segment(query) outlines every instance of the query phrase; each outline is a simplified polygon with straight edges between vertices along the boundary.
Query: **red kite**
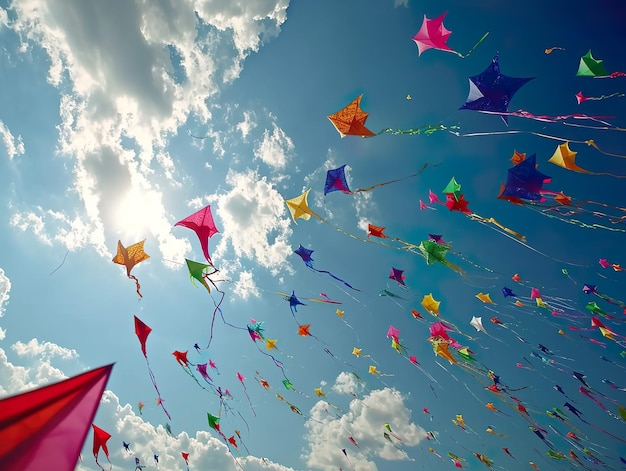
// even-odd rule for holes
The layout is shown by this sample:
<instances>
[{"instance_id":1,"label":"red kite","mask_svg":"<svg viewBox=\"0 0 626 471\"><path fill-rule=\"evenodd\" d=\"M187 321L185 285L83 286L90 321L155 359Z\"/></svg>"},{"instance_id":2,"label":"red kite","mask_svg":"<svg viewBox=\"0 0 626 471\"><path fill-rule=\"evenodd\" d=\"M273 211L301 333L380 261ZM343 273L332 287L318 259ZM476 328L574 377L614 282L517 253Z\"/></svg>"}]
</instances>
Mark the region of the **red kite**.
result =
<instances>
[{"instance_id":1,"label":"red kite","mask_svg":"<svg viewBox=\"0 0 626 471\"><path fill-rule=\"evenodd\" d=\"M113 364L89 371L62 381L0 400L0 470L52 469L59 471L73 471L78 461L81 448L87 435L112 369Z\"/></svg>"}]
</instances>

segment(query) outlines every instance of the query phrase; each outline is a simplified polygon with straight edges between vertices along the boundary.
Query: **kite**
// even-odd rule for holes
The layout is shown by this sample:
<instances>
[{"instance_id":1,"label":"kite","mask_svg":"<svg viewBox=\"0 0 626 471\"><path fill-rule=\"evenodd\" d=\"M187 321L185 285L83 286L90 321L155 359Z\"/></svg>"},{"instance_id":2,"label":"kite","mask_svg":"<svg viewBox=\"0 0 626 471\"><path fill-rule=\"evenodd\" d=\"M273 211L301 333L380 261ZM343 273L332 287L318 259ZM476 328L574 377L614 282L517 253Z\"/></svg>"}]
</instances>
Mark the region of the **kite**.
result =
<instances>
[{"instance_id":1,"label":"kite","mask_svg":"<svg viewBox=\"0 0 626 471\"><path fill-rule=\"evenodd\" d=\"M191 282L195 287L194 279L201 283L207 290L210 294L211 290L207 283L207 279L215 286L209 276L214 274L219 271L211 264L206 264L194 261L187 259L185 259L189 273Z\"/></svg>"},{"instance_id":2,"label":"kite","mask_svg":"<svg viewBox=\"0 0 626 471\"><path fill-rule=\"evenodd\" d=\"M212 263L209 252L208 245L208 240L214 235L219 232L215 225L211 211L210 205L207 206L174 224L177 226L185 227L194 231L199 239L204 256L209 263Z\"/></svg>"},{"instance_id":3,"label":"kite","mask_svg":"<svg viewBox=\"0 0 626 471\"><path fill-rule=\"evenodd\" d=\"M497 230L508 237L512 236L524 245L525 240L525 236L504 226L493 218L489 216L489 218L478 215L468 208L469 203L460 192L461 184L460 186L453 176L450 181L443 190L446 195L446 201L445 206L451 211L457 211L467 215L471 220L475 220L483 224L491 224L496 226ZM513 167L517 168L523 164L527 160ZM492 271L483 267L482 268L488 271Z\"/></svg>"},{"instance_id":4,"label":"kite","mask_svg":"<svg viewBox=\"0 0 626 471\"><path fill-rule=\"evenodd\" d=\"M605 268L612 267L614 271L618 272L619 271L624 271L625 269L620 266L620 264L611 263L606 260L608 259L599 259L599 264L603 267L601 268Z\"/></svg>"},{"instance_id":5,"label":"kite","mask_svg":"<svg viewBox=\"0 0 626 471\"><path fill-rule=\"evenodd\" d=\"M96 464L104 471L104 469L98 461L98 455L101 448L106 458L110 465L110 470L112 466L109 457L109 453L107 445L107 441L111 438L110 434L94 424L92 424L94 434L93 443L93 449L92 449Z\"/></svg>"},{"instance_id":6,"label":"kite","mask_svg":"<svg viewBox=\"0 0 626 471\"><path fill-rule=\"evenodd\" d=\"M428 49L434 49L453 53L461 58L466 58L485 40L489 33L485 33L473 47L465 55L453 50L447 45L447 41L452 32L442 25L447 12L445 12L437 18L429 19L424 15L423 23L419 31L414 35L412 39L416 44L418 48L418 56Z\"/></svg>"},{"instance_id":7,"label":"kite","mask_svg":"<svg viewBox=\"0 0 626 471\"><path fill-rule=\"evenodd\" d=\"M580 58L578 72L577 70L576 76L581 76L597 78L607 78L626 77L626 72L614 72L610 74L606 71L602 60L598 60L593 57L590 49L587 53Z\"/></svg>"},{"instance_id":8,"label":"kite","mask_svg":"<svg viewBox=\"0 0 626 471\"><path fill-rule=\"evenodd\" d=\"M144 408L145 404L143 401L139 401L138 404L138 409L141 417L142 413L142 409Z\"/></svg>"},{"instance_id":9,"label":"kite","mask_svg":"<svg viewBox=\"0 0 626 471\"><path fill-rule=\"evenodd\" d=\"M596 101L603 100L616 97L625 97L626 95L625 93L617 92L607 95L603 95L596 97L590 97L584 96L582 92L578 92L575 96L578 105L586 101Z\"/></svg>"},{"instance_id":10,"label":"kite","mask_svg":"<svg viewBox=\"0 0 626 471\"><path fill-rule=\"evenodd\" d=\"M348 135L364 137L370 137L385 133L417 135L422 134L429 135L437 131L452 129L458 129L458 126L450 126L449 128L441 124L434 125L430 124L415 128L399 130L388 128L384 129L378 133L373 132L364 125L369 114L361 109L360 104L363 94L361 94L345 107L336 113L327 116L342 138Z\"/></svg>"},{"instance_id":11,"label":"kite","mask_svg":"<svg viewBox=\"0 0 626 471\"><path fill-rule=\"evenodd\" d=\"M491 299L489 294L480 292L481 293L476 294L475 297L480 300L484 303L489 304L494 304L494 303Z\"/></svg>"},{"instance_id":12,"label":"kite","mask_svg":"<svg viewBox=\"0 0 626 471\"><path fill-rule=\"evenodd\" d=\"M598 228L618 232L626 232L626 230L614 227L606 226L595 223L591 224L569 217L581 213L607 218L613 225L622 222L626 219L626 214L621 216L606 214L596 210L588 209L583 205L596 205L626 213L626 207L624 208L590 200L586 200L574 203L572 198L561 192L557 193L543 189L543 183L549 182L549 177L536 170L535 155L529 157L533 161L527 164L527 159L516 163L514 167L508 170L508 176L506 185L502 183L498 198L506 200L513 204L525 206L543 215L585 228ZM549 162L568 169L585 173L591 173L577 166L574 160L575 153L567 146L568 142L564 140L564 147L559 146ZM548 194L553 195L554 203L544 205L540 205ZM617 178L622 178L617 175L610 175Z\"/></svg>"},{"instance_id":13,"label":"kite","mask_svg":"<svg viewBox=\"0 0 626 471\"><path fill-rule=\"evenodd\" d=\"M431 239L429 239L421 242L418 247L426 261L427 265L431 265L438 262L446 266L461 275L464 275L464 271L458 266L445 258L447 254L451 249L451 245L438 243Z\"/></svg>"},{"instance_id":14,"label":"kite","mask_svg":"<svg viewBox=\"0 0 626 471\"><path fill-rule=\"evenodd\" d=\"M598 297L606 301L611 304L617 305L623 309L626 309L626 303L611 297L599 292L596 285L584 284L582 291L586 294L593 294ZM606 317L606 313L598 311L598 313Z\"/></svg>"},{"instance_id":15,"label":"kite","mask_svg":"<svg viewBox=\"0 0 626 471\"><path fill-rule=\"evenodd\" d=\"M328 116L328 118L342 137L342 138L348 135L354 135L364 137L370 137L376 135L365 126L365 121L367 120L368 114L360 108L360 103L363 95L361 94L342 110Z\"/></svg>"},{"instance_id":16,"label":"kite","mask_svg":"<svg viewBox=\"0 0 626 471\"><path fill-rule=\"evenodd\" d=\"M402 270L392 267L389 275L388 278L393 280L397 282L400 285L406 287L406 285L404 281L405 280L405 276L403 274L404 270Z\"/></svg>"},{"instance_id":17,"label":"kite","mask_svg":"<svg viewBox=\"0 0 626 471\"><path fill-rule=\"evenodd\" d=\"M375 365L370 365L368 369L369 374L377 376L393 376L393 374L383 374L380 370L379 371Z\"/></svg>"},{"instance_id":18,"label":"kite","mask_svg":"<svg viewBox=\"0 0 626 471\"><path fill-rule=\"evenodd\" d=\"M331 300L327 297L322 296L323 299L316 298L302 297L299 298L295 296L295 290L292 290L291 295L281 292L277 292L284 300L290 302L290 308L294 315L297 310L297 305L302 305L307 306L299 300L301 299L312 302L331 304L335 304L338 305L343 303Z\"/></svg>"},{"instance_id":19,"label":"kite","mask_svg":"<svg viewBox=\"0 0 626 471\"><path fill-rule=\"evenodd\" d=\"M348 287L356 291L361 291L358 289L353 287L352 285L331 273L331 272L324 270L320 270L316 269L313 265L313 260L311 256L314 251L310 249L306 248L299 244L299 248L293 252L301 257L306 266L315 272L327 274L334 279L341 282Z\"/></svg>"},{"instance_id":20,"label":"kite","mask_svg":"<svg viewBox=\"0 0 626 471\"><path fill-rule=\"evenodd\" d=\"M237 372L237 378L240 382L242 385L244 392L247 398L252 411L253 411L254 416L256 417L256 413L253 407L250 399L244 382L246 378L241 374L242 373Z\"/></svg>"},{"instance_id":21,"label":"kite","mask_svg":"<svg viewBox=\"0 0 626 471\"><path fill-rule=\"evenodd\" d=\"M142 241L131 245L125 248L118 239L117 249L117 253L112 261L117 264L124 265L126 268L128 278L136 282L136 291L140 298L143 297L140 291L140 286L139 281L131 272L134 266L151 257L145 253L144 248L145 239Z\"/></svg>"},{"instance_id":22,"label":"kite","mask_svg":"<svg viewBox=\"0 0 626 471\"><path fill-rule=\"evenodd\" d=\"M376 188L403 181L420 175L427 167L430 163L425 163L418 173L412 174L405 177L384 182L375 184L366 188L355 189L354 191L350 190L345 173L346 164L343 165L335 169L331 169L327 171L326 180L324 188L324 196L331 192L340 191L346 194L352 195L364 192L368 192Z\"/></svg>"},{"instance_id":23,"label":"kite","mask_svg":"<svg viewBox=\"0 0 626 471\"><path fill-rule=\"evenodd\" d=\"M132 453L130 449L130 443L123 441L123 446L125 450L126 451L130 454Z\"/></svg>"},{"instance_id":24,"label":"kite","mask_svg":"<svg viewBox=\"0 0 626 471\"><path fill-rule=\"evenodd\" d=\"M473 110L485 113L499 114L504 122L508 125L508 106L515 93L524 85L534 78L519 78L511 77L501 74L500 70L498 53L496 54L491 63L482 73L469 78L470 91L467 100L459 109Z\"/></svg>"},{"instance_id":25,"label":"kite","mask_svg":"<svg viewBox=\"0 0 626 471\"><path fill-rule=\"evenodd\" d=\"M426 310L434 316L438 316L440 315L439 311L439 307L442 302L435 300L431 292L423 297L421 304Z\"/></svg>"},{"instance_id":26,"label":"kite","mask_svg":"<svg viewBox=\"0 0 626 471\"><path fill-rule=\"evenodd\" d=\"M140 342L142 352L146 361L147 366L149 373L150 378L155 389L158 395L157 402L161 407L169 419L171 420L171 416L163 404L163 401L156 382L156 379L151 369L147 355L146 346L146 342L148 337L152 330L151 328L142 321L136 316L134 316L135 332Z\"/></svg>"},{"instance_id":27,"label":"kite","mask_svg":"<svg viewBox=\"0 0 626 471\"><path fill-rule=\"evenodd\" d=\"M552 53L553 51L558 50L562 51L566 50L564 48L555 46L556 47L546 48L544 51L545 54L548 55Z\"/></svg>"},{"instance_id":28,"label":"kite","mask_svg":"<svg viewBox=\"0 0 626 471\"><path fill-rule=\"evenodd\" d=\"M474 452L474 456L489 469L493 469L493 467L494 461L484 454Z\"/></svg>"},{"instance_id":29,"label":"kite","mask_svg":"<svg viewBox=\"0 0 626 471\"><path fill-rule=\"evenodd\" d=\"M209 264L197 262L185 258L191 281L195 287L194 279L195 280L199 281L207 290L210 295L211 290L207 282L207 280L220 295L219 301L217 302L212 298L215 307L212 314L209 340L207 346L204 350L208 349L212 341L214 324L217 313L219 312L224 324L236 329L243 330L247 330L243 327L239 327L227 322L224 317L221 307L223 301L225 297L225 292L219 289L215 283L209 276L218 273L218 271L209 260ZM202 350L197 343L193 346L199 351Z\"/></svg>"},{"instance_id":30,"label":"kite","mask_svg":"<svg viewBox=\"0 0 626 471\"><path fill-rule=\"evenodd\" d=\"M226 436L222 433L222 432L220 428L220 423L219 425L220 418L213 415L207 412L207 415L209 426L216 431L217 431L221 438L222 437L226 442L227 440Z\"/></svg>"},{"instance_id":31,"label":"kite","mask_svg":"<svg viewBox=\"0 0 626 471\"><path fill-rule=\"evenodd\" d=\"M73 377L29 391L0 399L0 470L52 469L59 471L73 471L77 465L81 449L86 438L111 372L114 365L110 365L94 369Z\"/></svg>"},{"instance_id":32,"label":"kite","mask_svg":"<svg viewBox=\"0 0 626 471\"><path fill-rule=\"evenodd\" d=\"M567 141L565 143L558 145L555 151L548 161L549 162L561 167L575 172L593 175L605 175L617 178L626 178L626 175L618 175L606 172L593 172L582 168L576 164L575 159L577 153L571 150Z\"/></svg>"},{"instance_id":33,"label":"kite","mask_svg":"<svg viewBox=\"0 0 626 471\"><path fill-rule=\"evenodd\" d=\"M543 197L543 183L550 182L551 178L537 170L536 159L536 154L534 154L508 170L508 174L507 181L501 195L502 196L518 198L533 201L540 201Z\"/></svg>"}]
</instances>

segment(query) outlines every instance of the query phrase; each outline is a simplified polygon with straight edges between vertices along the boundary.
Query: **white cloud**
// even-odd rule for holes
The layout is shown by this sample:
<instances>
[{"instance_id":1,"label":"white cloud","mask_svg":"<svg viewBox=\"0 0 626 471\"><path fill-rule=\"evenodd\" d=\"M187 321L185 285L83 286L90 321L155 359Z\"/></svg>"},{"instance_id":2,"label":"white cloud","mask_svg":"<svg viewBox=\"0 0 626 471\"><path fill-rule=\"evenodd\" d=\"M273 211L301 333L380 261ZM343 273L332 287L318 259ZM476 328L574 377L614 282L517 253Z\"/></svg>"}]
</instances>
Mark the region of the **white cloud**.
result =
<instances>
[{"instance_id":1,"label":"white cloud","mask_svg":"<svg viewBox=\"0 0 626 471\"><path fill-rule=\"evenodd\" d=\"M15 138L4 122L0 120L0 137L4 145L8 156L11 161L15 156L23 155L25 153L25 149L23 141L21 136L19 135ZM0 23L4 22L0 14L0 16ZM2 11L6 16L6 13L3 9Z\"/></svg>"},{"instance_id":2,"label":"white cloud","mask_svg":"<svg viewBox=\"0 0 626 471\"><path fill-rule=\"evenodd\" d=\"M236 126L237 130L241 132L242 137L245 141L250 132L257 126L255 118L254 112L250 111L243 111L243 121L239 122Z\"/></svg>"},{"instance_id":3,"label":"white cloud","mask_svg":"<svg viewBox=\"0 0 626 471\"><path fill-rule=\"evenodd\" d=\"M52 355L35 356L27 358L31 361L25 366L19 366L15 365L9 361L5 351L0 348L0 396L13 394L65 378L63 372L51 364ZM55 351L55 347L62 348L50 343L49 350Z\"/></svg>"},{"instance_id":4,"label":"white cloud","mask_svg":"<svg viewBox=\"0 0 626 471\"><path fill-rule=\"evenodd\" d=\"M0 24L5 27L8 27L9 25L8 15L7 11L3 8L0 7Z\"/></svg>"},{"instance_id":5,"label":"white cloud","mask_svg":"<svg viewBox=\"0 0 626 471\"><path fill-rule=\"evenodd\" d=\"M129 404L121 405L118 397L110 390L104 392L94 423L113 435L109 445L112 471L120 471L134 467L135 456L140 458L142 465L147 465L150 470L154 464L153 454L159 455L159 469L180 469L183 462L181 452L188 452L190 469L218 469L226 471L236 471L242 469L250 471L272 470L279 471L293 471L293 469L265 459L252 456L237 457L238 465L222 439L207 431L199 431L192 435L182 432L173 437L168 434L162 425L155 426L136 415ZM33 352L43 349L48 358L43 358L29 366L17 366L9 361L4 350L0 349L0 396L13 394L64 379L64 373L50 364L49 360L50 356L58 356L58 352L73 352L48 342L41 344L35 340L33 344L39 346L29 349ZM88 471L95 471L99 470L91 454L91 432L87 438L77 470ZM122 441L130 442L132 454L127 453L121 446Z\"/></svg>"},{"instance_id":6,"label":"white cloud","mask_svg":"<svg viewBox=\"0 0 626 471\"><path fill-rule=\"evenodd\" d=\"M290 0L236 0L232 1L216 0L198 0L195 6L200 17L205 21L222 31L231 31L234 44L238 52L238 59L227 72L224 77L226 81L232 80L239 75L241 68L241 62L249 53L258 51L262 39L276 36L280 31L280 26L287 20L287 8Z\"/></svg>"},{"instance_id":7,"label":"white cloud","mask_svg":"<svg viewBox=\"0 0 626 471\"><path fill-rule=\"evenodd\" d=\"M47 341L41 342L34 338L27 343L19 341L11 346L12 350L20 357L40 357L47 360L56 357L63 359L71 359L78 358L78 353L73 349L68 349Z\"/></svg>"},{"instance_id":8,"label":"white cloud","mask_svg":"<svg viewBox=\"0 0 626 471\"><path fill-rule=\"evenodd\" d=\"M386 460L410 460L408 454L403 448L415 446L427 437L425 430L410 421L411 411L405 406L403 394L392 388L385 388L380 390L373 390L361 400L355 399L351 401L349 411L339 418L327 414L328 404L324 401L317 402L310 411L310 419L306 421L308 446L305 456L308 466L324 470L335 470L341 467L347 468L349 464L355 469L377 469L374 457ZM356 387L356 383L349 384L353 381L347 373L340 373L335 386L340 383L340 389ZM402 439L401 443L391 436L392 442L384 438L386 422L390 425L391 430ZM361 447L357 449L349 440L351 435ZM342 447L347 450L350 462L342 452Z\"/></svg>"},{"instance_id":9,"label":"white cloud","mask_svg":"<svg viewBox=\"0 0 626 471\"><path fill-rule=\"evenodd\" d=\"M11 281L6 275L3 269L0 267L0 316L1 318L5 310L5 306L9 299L9 295L11 287Z\"/></svg>"},{"instance_id":10,"label":"white cloud","mask_svg":"<svg viewBox=\"0 0 626 471\"><path fill-rule=\"evenodd\" d=\"M260 297L260 291L254 280L253 273L249 271L241 270L239 272L239 279L235 283L234 290L234 294L238 296L243 299L247 299L251 296Z\"/></svg>"},{"instance_id":11,"label":"white cloud","mask_svg":"<svg viewBox=\"0 0 626 471\"><path fill-rule=\"evenodd\" d=\"M225 182L233 187L226 194L209 197L218 200L217 211L223 226L223 236L216 249L215 256L219 258L230 244L238 257L243 256L268 269L275 274L284 269L285 261L292 251L288 240L292 233L284 201L272 183L268 182L266 177L262 177L256 172L251 170L241 173L230 170Z\"/></svg>"},{"instance_id":12,"label":"white cloud","mask_svg":"<svg viewBox=\"0 0 626 471\"><path fill-rule=\"evenodd\" d=\"M169 139L192 118L205 125L212 117L210 109L219 94L219 85L237 78L244 57L260 47L262 41L277 34L286 18L288 0L265 0L229 2L209 0L182 3L168 0L149 2L116 0L104 2L93 0L15 0L11 8L16 19L9 24L22 40L21 53L33 48L43 49L49 58L48 81L60 90L59 154L71 158L74 182L71 186L81 206L62 214L53 226L48 208L26 208L13 217L13 226L34 232L45 243L60 242L71 248L93 245L102 256L110 256L108 249L126 229L120 222L127 213L128 194L141 203L135 214L143 214L134 229L144 234L149 231L157 240L163 258L180 259L189 248L187 241L174 238L163 201L163 183L178 188L182 177L176 174L174 162L166 150ZM218 131L210 131L216 153L224 156L223 138ZM20 140L12 145L18 152Z\"/></svg>"},{"instance_id":13,"label":"white cloud","mask_svg":"<svg viewBox=\"0 0 626 471\"><path fill-rule=\"evenodd\" d=\"M273 122L273 129L271 132L266 129L263 135L263 139L255 146L254 153L255 158L259 159L275 169L281 169L285 167L289 160L289 154L293 151L295 147L292 141L281 128Z\"/></svg>"},{"instance_id":14,"label":"white cloud","mask_svg":"<svg viewBox=\"0 0 626 471\"><path fill-rule=\"evenodd\" d=\"M351 395L356 394L362 390L362 384L357 381L356 377L352 374L345 372L341 372L337 377L334 384L332 388L335 392L342 394Z\"/></svg>"},{"instance_id":15,"label":"white cloud","mask_svg":"<svg viewBox=\"0 0 626 471\"><path fill-rule=\"evenodd\" d=\"M264 470L288 471L293 469L253 456L237 457L238 465L222 439L208 431L197 431L194 436L182 431L174 437L168 435L162 424L155 426L136 415L129 404L121 405L119 399L113 392L107 390L104 394L96 418L95 423L112 435L111 443L120 443L124 441L130 444L131 455L125 451L121 445L109 446L112 471L119 471L134 467L135 457L140 458L141 465L147 465L147 469L152 469L155 462L153 458L154 454L158 454L158 469L181 469L185 466L180 452L189 453L189 469L217 469L227 471L233 471L244 469L251 471ZM77 470L98 470L94 460L88 451L90 447L86 445L84 450L82 463L78 466Z\"/></svg>"}]
</instances>

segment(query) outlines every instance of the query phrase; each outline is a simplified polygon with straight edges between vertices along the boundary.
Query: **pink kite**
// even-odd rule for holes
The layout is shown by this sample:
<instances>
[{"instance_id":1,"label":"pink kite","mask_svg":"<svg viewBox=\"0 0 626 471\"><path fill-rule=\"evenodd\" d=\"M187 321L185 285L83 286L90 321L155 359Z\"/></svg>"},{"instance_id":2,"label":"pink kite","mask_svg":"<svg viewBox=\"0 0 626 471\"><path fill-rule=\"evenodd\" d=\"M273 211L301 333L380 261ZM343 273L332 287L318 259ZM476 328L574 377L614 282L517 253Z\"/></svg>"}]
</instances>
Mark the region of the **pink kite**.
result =
<instances>
[{"instance_id":1,"label":"pink kite","mask_svg":"<svg viewBox=\"0 0 626 471\"><path fill-rule=\"evenodd\" d=\"M442 25L447 12L445 12L437 18L429 19L424 15L422 26L412 39L416 44L418 48L418 56L427 50L433 48L438 50L450 52L462 58L469 56L480 43L486 38L489 33L485 33L481 39L465 55L453 50L447 45L447 41L452 32Z\"/></svg>"},{"instance_id":2,"label":"pink kite","mask_svg":"<svg viewBox=\"0 0 626 471\"><path fill-rule=\"evenodd\" d=\"M201 247L206 260L212 263L209 253L208 244L208 240L215 234L219 232L215 225L211 211L210 205L207 206L176 223L175 226L182 226L192 230L196 233L200 241Z\"/></svg>"}]
</instances>

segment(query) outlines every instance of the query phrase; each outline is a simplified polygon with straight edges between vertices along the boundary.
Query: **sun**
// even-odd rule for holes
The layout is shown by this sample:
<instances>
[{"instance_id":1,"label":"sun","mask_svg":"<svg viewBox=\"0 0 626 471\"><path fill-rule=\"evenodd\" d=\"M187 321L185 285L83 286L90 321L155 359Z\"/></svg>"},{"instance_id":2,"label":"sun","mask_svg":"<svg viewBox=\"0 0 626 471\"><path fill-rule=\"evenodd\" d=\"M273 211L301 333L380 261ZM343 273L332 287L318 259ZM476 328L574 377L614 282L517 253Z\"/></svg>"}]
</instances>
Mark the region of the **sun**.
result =
<instances>
[{"instance_id":1,"label":"sun","mask_svg":"<svg viewBox=\"0 0 626 471\"><path fill-rule=\"evenodd\" d=\"M120 200L117 207L114 211L113 224L116 233L122 238L127 239L144 238L150 233L154 233L157 226L162 224L163 218L162 202L160 193L153 190L144 190L136 188L130 188Z\"/></svg>"}]
</instances>

